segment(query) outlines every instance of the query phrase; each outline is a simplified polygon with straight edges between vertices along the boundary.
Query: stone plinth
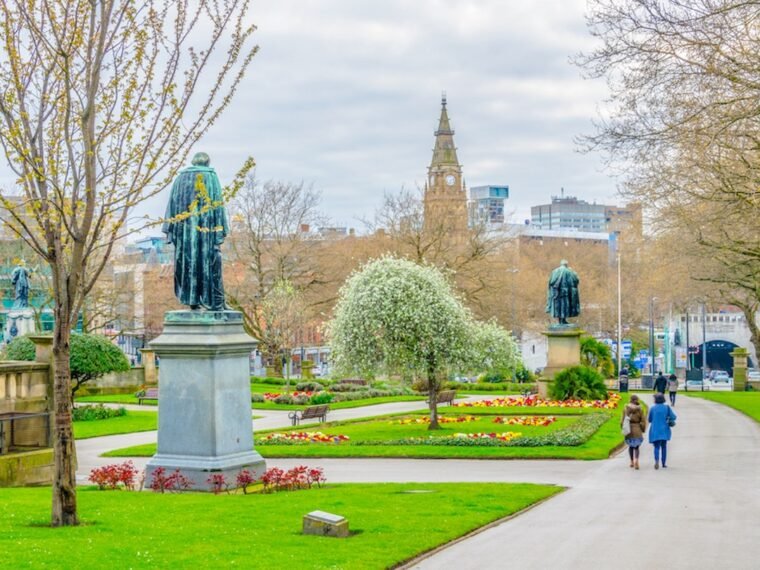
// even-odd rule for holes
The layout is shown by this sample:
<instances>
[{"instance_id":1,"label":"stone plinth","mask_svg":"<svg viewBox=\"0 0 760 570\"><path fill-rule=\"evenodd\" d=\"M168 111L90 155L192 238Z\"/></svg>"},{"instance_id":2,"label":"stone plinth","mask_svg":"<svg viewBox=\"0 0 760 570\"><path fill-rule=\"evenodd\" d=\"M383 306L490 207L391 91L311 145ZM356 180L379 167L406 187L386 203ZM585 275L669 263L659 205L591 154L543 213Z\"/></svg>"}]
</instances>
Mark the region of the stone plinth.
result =
<instances>
[{"instance_id":1,"label":"stone plinth","mask_svg":"<svg viewBox=\"0 0 760 570\"><path fill-rule=\"evenodd\" d=\"M221 473L233 484L238 472L246 468L258 479L266 469L264 459L253 449L252 418L250 400L249 356L256 343L243 329L242 313L234 311L185 311L166 312L163 334L149 344L161 360L161 377L159 393L159 421L157 454L148 462L146 484L150 483L154 470L163 466L167 475L177 469L193 481L194 490L212 490L207 480L211 475Z\"/></svg>"},{"instance_id":2,"label":"stone plinth","mask_svg":"<svg viewBox=\"0 0 760 570\"><path fill-rule=\"evenodd\" d=\"M548 398L549 386L555 375L563 369L580 364L580 337L583 331L572 324L571 326L553 327L543 333L547 337L548 345L547 365L542 372L542 376L538 382L538 395L542 398Z\"/></svg>"},{"instance_id":3,"label":"stone plinth","mask_svg":"<svg viewBox=\"0 0 760 570\"><path fill-rule=\"evenodd\" d=\"M349 528L347 519L341 516L321 511L313 511L304 516L303 523L303 534L312 535L338 537L343 538L349 536Z\"/></svg>"},{"instance_id":4,"label":"stone plinth","mask_svg":"<svg viewBox=\"0 0 760 570\"><path fill-rule=\"evenodd\" d=\"M11 309L7 314L4 332L4 339L7 344L12 340L17 337L28 335L36 332L34 316L34 311L30 308L24 308L22 309Z\"/></svg>"},{"instance_id":5,"label":"stone plinth","mask_svg":"<svg viewBox=\"0 0 760 570\"><path fill-rule=\"evenodd\" d=\"M142 356L141 360L143 365L144 375L144 384L158 384L158 377L156 365L155 352L153 349L145 348L140 350Z\"/></svg>"},{"instance_id":6,"label":"stone plinth","mask_svg":"<svg viewBox=\"0 0 760 570\"><path fill-rule=\"evenodd\" d=\"M747 373L748 351L746 348L737 347L730 353L733 358L733 391L745 391L747 384Z\"/></svg>"}]
</instances>

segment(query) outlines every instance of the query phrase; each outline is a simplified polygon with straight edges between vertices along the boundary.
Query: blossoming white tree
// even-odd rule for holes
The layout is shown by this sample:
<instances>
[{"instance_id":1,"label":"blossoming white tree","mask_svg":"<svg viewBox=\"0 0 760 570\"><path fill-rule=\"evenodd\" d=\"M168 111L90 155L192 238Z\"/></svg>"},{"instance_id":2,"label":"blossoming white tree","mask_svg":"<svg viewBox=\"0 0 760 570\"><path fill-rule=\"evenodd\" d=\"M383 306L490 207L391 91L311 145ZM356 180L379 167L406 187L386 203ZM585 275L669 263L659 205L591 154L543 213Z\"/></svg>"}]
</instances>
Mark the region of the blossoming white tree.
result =
<instances>
[{"instance_id":1,"label":"blossoming white tree","mask_svg":"<svg viewBox=\"0 0 760 570\"><path fill-rule=\"evenodd\" d=\"M466 369L473 372L515 370L519 360L518 348L514 338L510 332L493 321L486 322L474 322L470 324L469 345L469 358Z\"/></svg>"},{"instance_id":2,"label":"blossoming white tree","mask_svg":"<svg viewBox=\"0 0 760 570\"><path fill-rule=\"evenodd\" d=\"M419 373L426 381L430 411L430 429L438 429L437 396L448 371L466 366L473 358L468 342L472 324L471 316L442 273L433 267L419 265L410 261L388 257L373 261L351 276L341 290L334 317L329 326L332 354L336 370L345 373L373 374L381 368L403 367Z\"/></svg>"}]
</instances>

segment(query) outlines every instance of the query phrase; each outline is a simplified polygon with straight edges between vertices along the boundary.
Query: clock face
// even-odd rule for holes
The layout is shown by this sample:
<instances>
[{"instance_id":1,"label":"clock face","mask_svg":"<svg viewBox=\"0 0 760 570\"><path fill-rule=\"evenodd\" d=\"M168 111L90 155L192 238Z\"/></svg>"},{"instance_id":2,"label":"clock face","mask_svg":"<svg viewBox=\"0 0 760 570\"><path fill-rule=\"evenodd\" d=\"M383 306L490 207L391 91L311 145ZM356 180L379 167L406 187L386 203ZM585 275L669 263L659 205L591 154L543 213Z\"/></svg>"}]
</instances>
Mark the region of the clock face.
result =
<instances>
[{"instance_id":1,"label":"clock face","mask_svg":"<svg viewBox=\"0 0 760 570\"><path fill-rule=\"evenodd\" d=\"M446 184L449 186L453 186L455 182L455 177L452 175L447 175L445 181L446 179Z\"/></svg>"}]
</instances>

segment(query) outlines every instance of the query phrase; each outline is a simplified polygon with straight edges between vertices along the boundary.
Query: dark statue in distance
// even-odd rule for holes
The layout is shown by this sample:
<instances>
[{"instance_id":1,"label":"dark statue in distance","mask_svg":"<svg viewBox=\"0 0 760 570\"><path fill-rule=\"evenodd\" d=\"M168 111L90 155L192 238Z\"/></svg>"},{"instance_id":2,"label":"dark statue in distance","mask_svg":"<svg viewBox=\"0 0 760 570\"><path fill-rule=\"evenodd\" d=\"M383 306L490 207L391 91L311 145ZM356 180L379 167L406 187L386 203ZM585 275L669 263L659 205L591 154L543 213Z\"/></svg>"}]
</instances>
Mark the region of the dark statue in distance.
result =
<instances>
[{"instance_id":1,"label":"dark statue in distance","mask_svg":"<svg viewBox=\"0 0 760 570\"><path fill-rule=\"evenodd\" d=\"M580 316L580 303L578 287L579 283L579 278L576 272L569 268L567 260L562 260L559 267L553 270L548 281L546 310L552 317L557 318L559 327L574 326L567 322L567 318Z\"/></svg>"},{"instance_id":2,"label":"dark statue in distance","mask_svg":"<svg viewBox=\"0 0 760 570\"><path fill-rule=\"evenodd\" d=\"M220 248L229 230L222 198L222 190L217 174L210 165L210 157L205 153L197 153L193 158L191 166L182 170L174 181L162 231L167 235L168 242L174 244L174 279L175 295L180 302L194 310L203 308L213 311L222 311L226 309L222 274L222 258Z\"/></svg>"},{"instance_id":3,"label":"dark statue in distance","mask_svg":"<svg viewBox=\"0 0 760 570\"><path fill-rule=\"evenodd\" d=\"M13 270L11 276L11 282L15 289L15 295L13 309L23 309L29 307L29 282L32 271L26 265L25 260L22 259Z\"/></svg>"}]
</instances>

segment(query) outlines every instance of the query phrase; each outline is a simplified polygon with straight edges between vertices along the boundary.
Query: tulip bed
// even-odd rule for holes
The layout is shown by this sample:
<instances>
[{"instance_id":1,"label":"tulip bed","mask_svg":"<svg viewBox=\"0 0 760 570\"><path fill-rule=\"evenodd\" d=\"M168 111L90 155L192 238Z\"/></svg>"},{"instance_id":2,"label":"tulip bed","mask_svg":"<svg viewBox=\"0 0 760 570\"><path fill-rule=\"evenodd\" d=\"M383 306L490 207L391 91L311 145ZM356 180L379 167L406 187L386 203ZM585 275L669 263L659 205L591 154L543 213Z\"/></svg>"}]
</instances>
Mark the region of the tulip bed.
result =
<instances>
[{"instance_id":1,"label":"tulip bed","mask_svg":"<svg viewBox=\"0 0 760 570\"><path fill-rule=\"evenodd\" d=\"M339 568L344 569L391 568L492 522L522 510L561 491L560 487L524 484L472 483L440 484L412 483L404 484L332 484L295 493L213 495L209 493L166 494L122 491L101 492L92 487L78 489L79 514L84 524L78 527L50 528L50 488L0 488L0 565L4 568L66 568L91 569L108 567L156 570L160 568ZM322 510L347 516L352 534L343 540L301 534L303 514L315 510Z\"/></svg>"}]
</instances>

